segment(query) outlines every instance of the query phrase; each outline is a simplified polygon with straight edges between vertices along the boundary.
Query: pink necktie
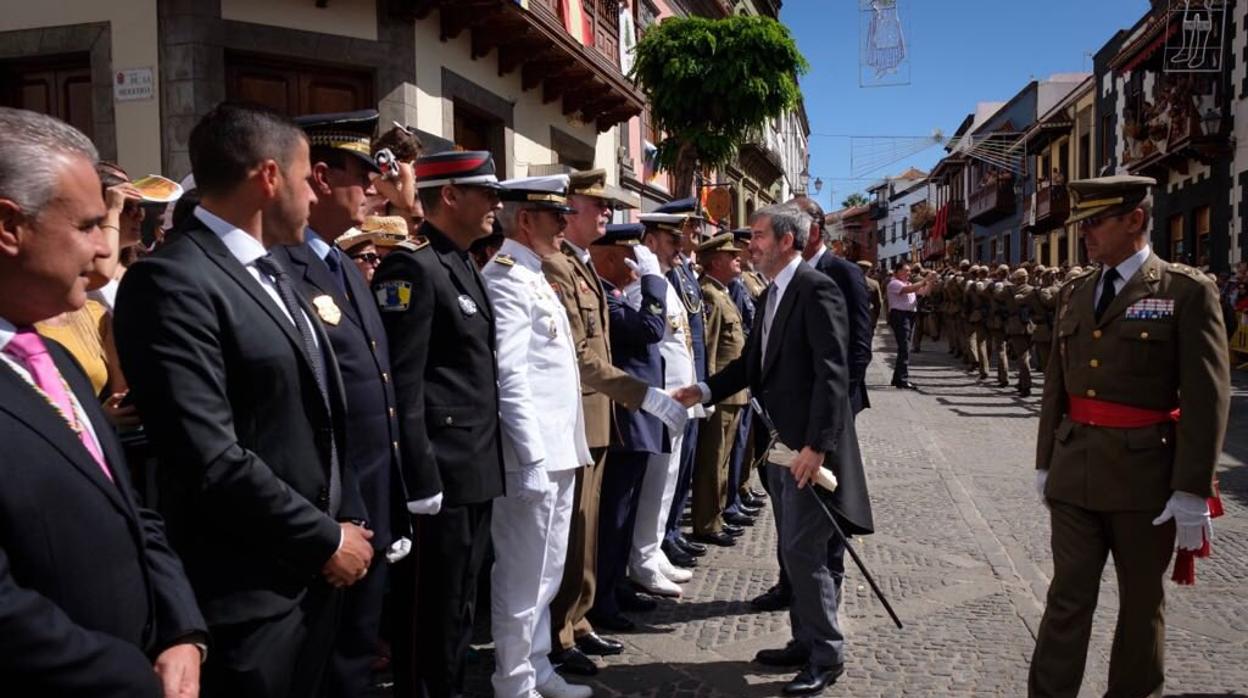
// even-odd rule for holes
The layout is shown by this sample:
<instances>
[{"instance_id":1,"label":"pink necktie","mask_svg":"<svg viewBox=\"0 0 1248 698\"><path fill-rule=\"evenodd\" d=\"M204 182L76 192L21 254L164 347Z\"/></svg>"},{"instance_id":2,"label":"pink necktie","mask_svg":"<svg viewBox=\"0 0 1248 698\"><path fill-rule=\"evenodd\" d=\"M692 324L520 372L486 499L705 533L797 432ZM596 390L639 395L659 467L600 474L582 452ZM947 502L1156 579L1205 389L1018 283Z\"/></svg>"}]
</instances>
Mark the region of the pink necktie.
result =
<instances>
[{"instance_id":1,"label":"pink necktie","mask_svg":"<svg viewBox=\"0 0 1248 698\"><path fill-rule=\"evenodd\" d=\"M84 425L80 425L78 418L62 377L40 336L34 330L24 329L17 332L3 351L11 355L24 363L31 374L36 385L58 411L72 430L76 432L84 446L111 481L112 476L98 445Z\"/></svg>"}]
</instances>

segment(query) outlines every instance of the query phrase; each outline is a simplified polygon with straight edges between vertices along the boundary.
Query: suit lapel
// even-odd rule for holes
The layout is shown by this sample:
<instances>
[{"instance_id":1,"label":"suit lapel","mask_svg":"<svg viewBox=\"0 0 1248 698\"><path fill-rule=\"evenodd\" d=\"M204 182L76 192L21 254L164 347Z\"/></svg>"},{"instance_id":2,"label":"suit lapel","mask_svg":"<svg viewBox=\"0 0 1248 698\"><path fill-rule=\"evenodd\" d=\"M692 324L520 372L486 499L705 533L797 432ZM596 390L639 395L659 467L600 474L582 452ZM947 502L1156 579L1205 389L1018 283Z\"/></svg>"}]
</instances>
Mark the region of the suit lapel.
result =
<instances>
[{"instance_id":1,"label":"suit lapel","mask_svg":"<svg viewBox=\"0 0 1248 698\"><path fill-rule=\"evenodd\" d=\"M451 277L462 296L465 295L472 299L478 310L488 320L492 319L492 313L479 276L474 270L470 269L462 257L462 253L447 239L443 239L438 246L438 256L440 261L447 269Z\"/></svg>"},{"instance_id":2,"label":"suit lapel","mask_svg":"<svg viewBox=\"0 0 1248 698\"><path fill-rule=\"evenodd\" d=\"M132 511L123 498L117 485L109 480L65 420L43 397L5 362L0 363L0 391L8 397L0 401L0 409L10 413L62 453L77 471L93 483L121 512L131 515ZM112 429L106 422L103 426L92 419L97 438L114 478L129 477L122 460L109 448L105 448L106 436L101 429ZM87 413L91 414L90 408L81 396L91 394L89 387L84 391L72 374L77 370L53 351L54 361Z\"/></svg>"},{"instance_id":3,"label":"suit lapel","mask_svg":"<svg viewBox=\"0 0 1248 698\"><path fill-rule=\"evenodd\" d=\"M1110 304L1096 325L1100 328L1115 318L1136 302L1155 293L1160 282L1161 260L1155 254L1151 254L1136 272L1126 283ZM1102 273L1097 275L1097 285L1102 283Z\"/></svg>"},{"instance_id":4,"label":"suit lapel","mask_svg":"<svg viewBox=\"0 0 1248 698\"><path fill-rule=\"evenodd\" d=\"M329 295L350 321L357 325L361 325L356 306L342 292L327 265L317 257L311 248L305 244L286 247L287 256L298 271L303 282L318 291L318 295Z\"/></svg>"},{"instance_id":5,"label":"suit lapel","mask_svg":"<svg viewBox=\"0 0 1248 698\"><path fill-rule=\"evenodd\" d=\"M775 340L782 335L789 316L795 303L795 299L800 276L805 273L813 270L803 262L798 265L793 276L790 280L780 301L768 335L768 344L763 366L762 376L766 375L775 361L779 351L780 343Z\"/></svg>"}]
</instances>

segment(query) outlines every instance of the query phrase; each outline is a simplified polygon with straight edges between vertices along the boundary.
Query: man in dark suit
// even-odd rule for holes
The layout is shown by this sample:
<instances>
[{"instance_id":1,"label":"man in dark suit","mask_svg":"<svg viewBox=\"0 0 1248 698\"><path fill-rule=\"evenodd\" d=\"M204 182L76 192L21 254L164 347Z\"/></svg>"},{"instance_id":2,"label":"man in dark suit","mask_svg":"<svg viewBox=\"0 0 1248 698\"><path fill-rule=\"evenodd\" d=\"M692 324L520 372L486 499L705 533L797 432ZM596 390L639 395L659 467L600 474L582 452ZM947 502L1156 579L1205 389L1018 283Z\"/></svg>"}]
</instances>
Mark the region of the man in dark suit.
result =
<instances>
[{"instance_id":1,"label":"man in dark suit","mask_svg":"<svg viewBox=\"0 0 1248 698\"><path fill-rule=\"evenodd\" d=\"M635 594L625 577L644 475L650 455L670 452L670 441L662 420L641 410L630 410L619 404L613 406L614 443L609 447L604 468L598 528L598 551L596 565L597 588L588 618L594 627L622 633L636 629L633 622L621 612L652 610L656 604ZM666 287L657 258L640 243L645 227L641 224L608 225L606 234L589 248L594 267L600 277L609 310L612 364L648 385L661 385L665 377L658 345L665 333Z\"/></svg>"},{"instance_id":2,"label":"man in dark suit","mask_svg":"<svg viewBox=\"0 0 1248 698\"><path fill-rule=\"evenodd\" d=\"M272 253L316 311L328 335L342 375L347 409L347 432L343 465L354 472L372 531L373 562L365 578L345 592L341 624L327 678L330 696L361 696L370 689L371 666L376 658L387 574L386 550L401 536L410 536L398 455L398 424L386 336L371 291L361 272L333 242L364 221L366 196L373 189L369 176L379 172L370 154L371 136L379 119L375 109L356 113L315 115L296 119L309 138L312 166L310 183L318 201L310 209L304 244L274 247ZM411 632L410 619L397 617L393 632Z\"/></svg>"},{"instance_id":3,"label":"man in dark suit","mask_svg":"<svg viewBox=\"0 0 1248 698\"><path fill-rule=\"evenodd\" d=\"M213 657L206 667L203 692L209 696L317 697L336 634L342 587L357 583L367 572L373 551L353 470L341 466L345 438L343 388L330 343L312 306L302 301L292 281L264 246L300 242L314 195L309 186L308 143L301 130L286 118L260 108L223 104L210 111L190 133L190 155L201 203L159 251L129 269L118 293L115 328L122 365L159 457L158 486L172 541L182 557L214 637Z\"/></svg>"},{"instance_id":4,"label":"man in dark suit","mask_svg":"<svg viewBox=\"0 0 1248 698\"><path fill-rule=\"evenodd\" d=\"M743 356L702 384L680 390L676 397L686 404L717 401L748 387L777 429L777 445L791 463L783 468L774 461L767 466L783 558L792 580L793 598L790 615L794 639L784 649L760 651L755 661L772 666L804 666L801 672L783 689L786 695L814 694L835 682L843 671L844 640L837 618L843 569L843 545L816 499L821 496L847 534L871 534L873 521L848 392L850 371L847 359L848 325L844 298L834 283L801 261L799 254L811 229L808 215L789 204L764 208L753 215L750 249L757 266L773 281L760 299L755 329ZM822 466L831 469L840 484L833 492L807 489ZM768 458L779 458L774 448Z\"/></svg>"},{"instance_id":5,"label":"man in dark suit","mask_svg":"<svg viewBox=\"0 0 1248 698\"><path fill-rule=\"evenodd\" d=\"M392 591L396 614L417 629L411 636L395 636L394 651L396 695L435 698L462 694L466 656L474 622L478 579L490 544L492 500L504 493L504 471L500 435L494 316L483 281L468 251L473 241L490 234L501 203L492 157L485 151L444 152L420 158L416 164L418 192L426 217L419 230L419 241L402 243L388 254L374 276L372 288L388 336L400 422L400 457L405 466L409 513L417 514L415 553L394 569Z\"/></svg>"},{"instance_id":6,"label":"man in dark suit","mask_svg":"<svg viewBox=\"0 0 1248 698\"><path fill-rule=\"evenodd\" d=\"M180 562L166 542L160 517L138 507L120 445L80 367L61 346L34 333L34 323L84 306L88 271L109 252L101 227L106 211L96 170L97 152L85 136L67 124L34 112L0 108L0 445L0 629L0 685L7 696L83 695L122 698L190 695L197 692L207 630ZM31 171L52 162L52 181L32 182Z\"/></svg>"}]
</instances>

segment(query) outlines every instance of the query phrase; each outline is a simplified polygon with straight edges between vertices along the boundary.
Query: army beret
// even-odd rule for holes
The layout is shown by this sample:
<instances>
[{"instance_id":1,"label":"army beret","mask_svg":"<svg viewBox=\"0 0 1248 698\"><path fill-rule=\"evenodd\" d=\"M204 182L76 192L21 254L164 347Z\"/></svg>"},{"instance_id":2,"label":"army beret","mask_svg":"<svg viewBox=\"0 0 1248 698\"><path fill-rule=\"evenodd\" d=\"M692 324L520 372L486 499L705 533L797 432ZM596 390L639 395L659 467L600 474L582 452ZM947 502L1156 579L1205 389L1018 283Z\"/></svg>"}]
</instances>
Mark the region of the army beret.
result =
<instances>
[{"instance_id":1,"label":"army beret","mask_svg":"<svg viewBox=\"0 0 1248 698\"><path fill-rule=\"evenodd\" d=\"M1070 224L1096 217L1126 214L1135 209L1149 195L1150 189L1158 183L1154 178L1138 176L1118 175L1114 176L1071 181L1067 184L1070 200L1070 214L1066 222Z\"/></svg>"}]
</instances>

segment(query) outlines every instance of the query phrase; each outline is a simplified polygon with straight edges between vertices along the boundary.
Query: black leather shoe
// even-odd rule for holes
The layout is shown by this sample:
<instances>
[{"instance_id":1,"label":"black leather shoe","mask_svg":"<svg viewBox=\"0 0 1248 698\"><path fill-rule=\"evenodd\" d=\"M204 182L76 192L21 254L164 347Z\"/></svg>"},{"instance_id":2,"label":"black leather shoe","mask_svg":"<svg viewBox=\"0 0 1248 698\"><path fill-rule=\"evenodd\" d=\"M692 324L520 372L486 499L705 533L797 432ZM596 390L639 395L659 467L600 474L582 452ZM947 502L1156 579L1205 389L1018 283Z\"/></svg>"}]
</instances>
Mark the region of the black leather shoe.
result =
<instances>
[{"instance_id":1,"label":"black leather shoe","mask_svg":"<svg viewBox=\"0 0 1248 698\"><path fill-rule=\"evenodd\" d=\"M1018 391L1019 396L1023 398L1028 398L1031 394L1030 388L1019 388Z\"/></svg>"},{"instance_id":2,"label":"black leather shoe","mask_svg":"<svg viewBox=\"0 0 1248 698\"><path fill-rule=\"evenodd\" d=\"M799 672L795 678L783 687L782 691L784 695L811 695L820 693L829 686L833 685L843 672L843 665L821 666L813 664L809 664Z\"/></svg>"},{"instance_id":3,"label":"black leather shoe","mask_svg":"<svg viewBox=\"0 0 1248 698\"><path fill-rule=\"evenodd\" d=\"M626 592L621 592L617 594L617 603L621 610L629 612L649 612L657 609L657 603L654 599L640 595L630 590ZM597 625L597 623L591 618L591 624ZM609 630L614 630L611 628L605 628Z\"/></svg>"},{"instance_id":4,"label":"black leather shoe","mask_svg":"<svg viewBox=\"0 0 1248 698\"><path fill-rule=\"evenodd\" d=\"M763 594L751 600L751 606L756 609L762 611L778 611L789 607L792 600L791 591L783 589L777 584Z\"/></svg>"},{"instance_id":5,"label":"black leather shoe","mask_svg":"<svg viewBox=\"0 0 1248 698\"><path fill-rule=\"evenodd\" d=\"M902 389L914 390L918 391L918 386L908 381L893 382L893 386Z\"/></svg>"},{"instance_id":6,"label":"black leather shoe","mask_svg":"<svg viewBox=\"0 0 1248 698\"><path fill-rule=\"evenodd\" d=\"M588 634L576 639L577 648L586 655L607 656L623 653L624 645L618 641L600 636L594 631ZM616 618L626 624L630 629L635 627L631 621L621 616L616 616ZM615 630L604 625L603 629ZM598 624L591 620L594 625Z\"/></svg>"},{"instance_id":7,"label":"black leather shoe","mask_svg":"<svg viewBox=\"0 0 1248 698\"><path fill-rule=\"evenodd\" d=\"M754 498L760 501L760 503L765 502L768 496L766 492L754 489L750 489L748 494Z\"/></svg>"},{"instance_id":8,"label":"black leather shoe","mask_svg":"<svg viewBox=\"0 0 1248 698\"><path fill-rule=\"evenodd\" d=\"M671 563L679 567L690 568L695 567L697 563L696 558L668 541L664 541L660 548Z\"/></svg>"},{"instance_id":9,"label":"black leather shoe","mask_svg":"<svg viewBox=\"0 0 1248 698\"><path fill-rule=\"evenodd\" d=\"M810 654L808 650L802 648L794 642L791 642L781 649L762 649L755 656L754 661L760 665L775 667L804 667L810 662Z\"/></svg>"},{"instance_id":10,"label":"black leather shoe","mask_svg":"<svg viewBox=\"0 0 1248 698\"><path fill-rule=\"evenodd\" d=\"M636 624L628 618L620 614L608 615L598 614L591 611L586 617L593 627L616 633L628 633L636 630ZM587 654L601 654L593 651L582 643L583 638L577 640L577 646ZM622 652L623 644L615 641L599 638L611 644L619 644ZM620 652L612 652L609 654L617 654Z\"/></svg>"},{"instance_id":11,"label":"black leather shoe","mask_svg":"<svg viewBox=\"0 0 1248 698\"><path fill-rule=\"evenodd\" d=\"M695 539L706 544L724 547L731 547L736 545L736 538L724 532L716 532L707 534L695 534Z\"/></svg>"},{"instance_id":12,"label":"black leather shoe","mask_svg":"<svg viewBox=\"0 0 1248 698\"><path fill-rule=\"evenodd\" d=\"M744 528L742 527L729 524L726 524L721 531L735 538L740 537L744 535Z\"/></svg>"},{"instance_id":13,"label":"black leather shoe","mask_svg":"<svg viewBox=\"0 0 1248 698\"><path fill-rule=\"evenodd\" d=\"M707 550L705 546L690 540L683 536L676 540L677 546L689 554L695 557L700 557L706 554Z\"/></svg>"},{"instance_id":14,"label":"black leather shoe","mask_svg":"<svg viewBox=\"0 0 1248 698\"><path fill-rule=\"evenodd\" d=\"M738 509L743 513L750 516L756 516L761 512L764 507L762 501L760 500L743 496L739 505Z\"/></svg>"},{"instance_id":15,"label":"black leather shoe","mask_svg":"<svg viewBox=\"0 0 1248 698\"><path fill-rule=\"evenodd\" d=\"M550 653L549 659L556 670L562 673L581 676L595 676L599 670L596 664L583 652L577 647Z\"/></svg>"},{"instance_id":16,"label":"black leather shoe","mask_svg":"<svg viewBox=\"0 0 1248 698\"><path fill-rule=\"evenodd\" d=\"M755 525L755 519L752 517L747 515L734 512L730 512L723 515L723 520L728 524L738 526L751 526Z\"/></svg>"}]
</instances>

